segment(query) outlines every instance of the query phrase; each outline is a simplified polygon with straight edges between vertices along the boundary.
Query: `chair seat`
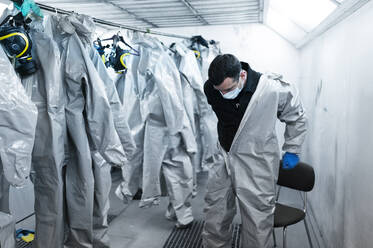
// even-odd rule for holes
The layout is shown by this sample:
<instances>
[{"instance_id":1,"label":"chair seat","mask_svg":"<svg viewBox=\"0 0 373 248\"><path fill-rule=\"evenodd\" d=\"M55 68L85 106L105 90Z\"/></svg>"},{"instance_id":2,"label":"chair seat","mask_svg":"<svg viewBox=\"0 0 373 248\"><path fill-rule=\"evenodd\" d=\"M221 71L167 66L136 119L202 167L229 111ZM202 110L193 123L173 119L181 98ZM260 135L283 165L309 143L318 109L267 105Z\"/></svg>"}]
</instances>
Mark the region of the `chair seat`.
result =
<instances>
[{"instance_id":1,"label":"chair seat","mask_svg":"<svg viewBox=\"0 0 373 248\"><path fill-rule=\"evenodd\" d=\"M282 227L291 225L297 223L305 218L305 213L300 209L294 208L289 206L276 203L274 221L274 227Z\"/></svg>"}]
</instances>

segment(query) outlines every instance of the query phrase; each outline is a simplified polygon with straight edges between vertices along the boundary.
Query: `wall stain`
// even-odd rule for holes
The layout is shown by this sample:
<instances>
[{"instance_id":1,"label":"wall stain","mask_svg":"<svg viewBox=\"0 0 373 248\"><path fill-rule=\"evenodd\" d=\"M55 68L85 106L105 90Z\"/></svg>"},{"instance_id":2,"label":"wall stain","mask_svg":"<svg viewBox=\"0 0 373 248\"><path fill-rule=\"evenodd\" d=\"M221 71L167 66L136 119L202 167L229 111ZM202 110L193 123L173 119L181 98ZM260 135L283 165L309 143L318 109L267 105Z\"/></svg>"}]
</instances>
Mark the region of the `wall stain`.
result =
<instances>
[{"instance_id":1,"label":"wall stain","mask_svg":"<svg viewBox=\"0 0 373 248\"><path fill-rule=\"evenodd\" d=\"M316 107L318 103L321 95L323 81L321 80L320 80L317 86L315 100L315 105Z\"/></svg>"}]
</instances>

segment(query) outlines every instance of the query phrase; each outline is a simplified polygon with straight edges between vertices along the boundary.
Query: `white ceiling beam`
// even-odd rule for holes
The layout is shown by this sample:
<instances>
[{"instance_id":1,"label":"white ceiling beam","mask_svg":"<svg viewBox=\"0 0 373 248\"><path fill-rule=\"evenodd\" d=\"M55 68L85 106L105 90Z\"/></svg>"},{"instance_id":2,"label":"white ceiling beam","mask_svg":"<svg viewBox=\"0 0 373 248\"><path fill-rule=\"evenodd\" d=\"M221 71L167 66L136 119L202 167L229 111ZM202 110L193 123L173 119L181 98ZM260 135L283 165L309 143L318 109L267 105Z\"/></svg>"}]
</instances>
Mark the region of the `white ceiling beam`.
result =
<instances>
[{"instance_id":1,"label":"white ceiling beam","mask_svg":"<svg viewBox=\"0 0 373 248\"><path fill-rule=\"evenodd\" d=\"M184 7L184 5L178 1L177 2L173 2L169 3L165 2L159 2L155 3L141 2L130 3L126 2L118 3L118 5L123 6L124 6L128 9L139 7L144 8L151 8L156 7L166 9L169 7L181 6ZM115 1L110 1L113 2Z\"/></svg>"},{"instance_id":2,"label":"white ceiling beam","mask_svg":"<svg viewBox=\"0 0 373 248\"><path fill-rule=\"evenodd\" d=\"M216 22L210 25L225 25L223 26L236 25L257 23L259 22L256 20L247 20L245 21L233 21L229 23L223 21L217 22Z\"/></svg>"},{"instance_id":3,"label":"white ceiling beam","mask_svg":"<svg viewBox=\"0 0 373 248\"><path fill-rule=\"evenodd\" d=\"M115 3L111 2L107 0L102 0L98 1L101 2L105 3L109 5L111 5L121 10L127 14L132 16L136 19L141 21L149 25L154 28L157 28L158 26L144 18L140 17L135 13Z\"/></svg>"},{"instance_id":4,"label":"white ceiling beam","mask_svg":"<svg viewBox=\"0 0 373 248\"><path fill-rule=\"evenodd\" d=\"M336 0L328 0L334 3L334 4L338 6L342 3Z\"/></svg>"},{"instance_id":5,"label":"white ceiling beam","mask_svg":"<svg viewBox=\"0 0 373 248\"><path fill-rule=\"evenodd\" d=\"M112 0L111 2L119 4L132 4L139 3L143 2L151 4L163 2L166 3L171 3L180 1L178 0Z\"/></svg>"},{"instance_id":6,"label":"white ceiling beam","mask_svg":"<svg viewBox=\"0 0 373 248\"><path fill-rule=\"evenodd\" d=\"M267 21L267 17L268 13L269 5L270 0L263 0L263 18L262 22L264 25Z\"/></svg>"},{"instance_id":7,"label":"white ceiling beam","mask_svg":"<svg viewBox=\"0 0 373 248\"><path fill-rule=\"evenodd\" d=\"M197 5L193 3L193 7L194 5L196 9L200 10L204 9L221 8L229 7L240 8L245 8L258 9L260 3L250 4L240 2L234 3L236 2L225 2L223 3L216 3L212 4Z\"/></svg>"},{"instance_id":8,"label":"white ceiling beam","mask_svg":"<svg viewBox=\"0 0 373 248\"><path fill-rule=\"evenodd\" d=\"M190 1L184 0L180 0L195 16L197 19L201 21L204 25L208 25L209 24L198 12L189 2Z\"/></svg>"},{"instance_id":9,"label":"white ceiling beam","mask_svg":"<svg viewBox=\"0 0 373 248\"><path fill-rule=\"evenodd\" d=\"M263 23L264 21L264 0L259 0L259 23Z\"/></svg>"},{"instance_id":10,"label":"white ceiling beam","mask_svg":"<svg viewBox=\"0 0 373 248\"><path fill-rule=\"evenodd\" d=\"M220 0L222 1L214 0L205 0L201 1L193 1L193 6L208 5L215 4L213 5L226 4L227 2L227 0ZM229 3L234 4L239 4L243 3L248 6L257 6L258 4L258 0L250 1L245 0L242 0L238 1L229 1Z\"/></svg>"},{"instance_id":11,"label":"white ceiling beam","mask_svg":"<svg viewBox=\"0 0 373 248\"><path fill-rule=\"evenodd\" d=\"M218 17L214 18L209 18L208 21L212 23L212 22L220 20L223 21L227 21L228 24L229 22L230 21L235 20L240 21L244 21L249 19L252 20L256 20L258 23L258 17L253 17L249 16L245 18L239 17L241 18L222 18Z\"/></svg>"}]
</instances>

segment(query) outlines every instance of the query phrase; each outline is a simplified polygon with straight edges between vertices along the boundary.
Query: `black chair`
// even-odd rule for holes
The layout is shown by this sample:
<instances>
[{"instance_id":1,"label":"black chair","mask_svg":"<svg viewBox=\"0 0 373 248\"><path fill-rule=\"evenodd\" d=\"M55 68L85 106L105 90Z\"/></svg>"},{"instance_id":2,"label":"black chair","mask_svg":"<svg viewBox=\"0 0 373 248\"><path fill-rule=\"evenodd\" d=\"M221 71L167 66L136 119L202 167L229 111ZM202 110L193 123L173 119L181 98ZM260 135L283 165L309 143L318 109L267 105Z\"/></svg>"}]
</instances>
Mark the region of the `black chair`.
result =
<instances>
[{"instance_id":1,"label":"black chair","mask_svg":"<svg viewBox=\"0 0 373 248\"><path fill-rule=\"evenodd\" d=\"M290 170L286 170L282 169L281 161L280 166L279 175L277 183L279 187L277 192L275 209L274 220L274 227L273 231L274 245L276 248L276 239L274 230L276 228L283 227L283 247L286 248L286 231L288 226L295 224L303 220L305 227L309 243L311 248L313 248L308 226L305 218L306 216L307 194L305 193L312 190L314 186L315 180L315 174L313 168L309 165L305 163L300 162L296 167ZM278 202L281 186L287 187L296 190L304 192L303 199L303 209L300 209L285 205Z\"/></svg>"}]
</instances>

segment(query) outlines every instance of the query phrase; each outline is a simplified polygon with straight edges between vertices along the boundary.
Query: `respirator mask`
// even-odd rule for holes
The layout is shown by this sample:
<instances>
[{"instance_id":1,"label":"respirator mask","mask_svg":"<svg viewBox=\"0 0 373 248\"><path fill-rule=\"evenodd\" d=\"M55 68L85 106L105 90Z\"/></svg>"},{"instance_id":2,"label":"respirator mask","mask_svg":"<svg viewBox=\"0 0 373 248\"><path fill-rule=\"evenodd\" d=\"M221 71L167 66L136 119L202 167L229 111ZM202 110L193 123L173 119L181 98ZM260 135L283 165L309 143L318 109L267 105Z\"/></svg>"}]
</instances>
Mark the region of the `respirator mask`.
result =
<instances>
[{"instance_id":1,"label":"respirator mask","mask_svg":"<svg viewBox=\"0 0 373 248\"><path fill-rule=\"evenodd\" d=\"M32 20L23 20L23 15L20 13L15 16L10 16L6 17L4 21L0 25L0 42L5 52L10 59L15 68L15 70L23 76L32 74L37 70L36 65L31 55L32 43L31 39L28 33L28 29L27 24Z\"/></svg>"}]
</instances>

